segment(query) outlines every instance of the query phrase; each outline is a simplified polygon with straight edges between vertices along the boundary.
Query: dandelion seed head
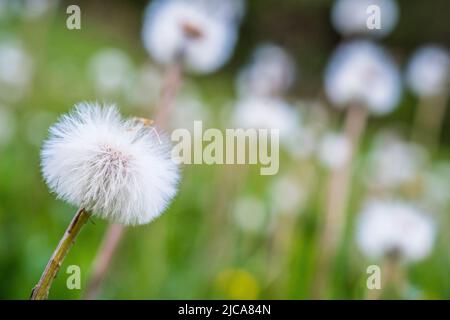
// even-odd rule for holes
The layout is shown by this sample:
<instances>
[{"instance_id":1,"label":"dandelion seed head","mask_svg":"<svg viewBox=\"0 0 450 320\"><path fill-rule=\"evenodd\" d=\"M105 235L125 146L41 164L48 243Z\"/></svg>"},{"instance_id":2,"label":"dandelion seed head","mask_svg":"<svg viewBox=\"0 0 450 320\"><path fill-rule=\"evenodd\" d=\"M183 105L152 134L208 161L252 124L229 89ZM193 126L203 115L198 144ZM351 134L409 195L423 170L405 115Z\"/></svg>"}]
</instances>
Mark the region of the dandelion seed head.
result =
<instances>
[{"instance_id":1,"label":"dandelion seed head","mask_svg":"<svg viewBox=\"0 0 450 320\"><path fill-rule=\"evenodd\" d=\"M379 115L383 115L392 112L398 104L402 91L400 74L398 68L390 56L380 47L372 42L364 40L356 40L351 42L342 44L333 55L326 71L325 78L325 89L328 97L335 106L340 107L345 107L353 103L360 104L368 109L372 114Z\"/></svg>"},{"instance_id":2,"label":"dandelion seed head","mask_svg":"<svg viewBox=\"0 0 450 320\"><path fill-rule=\"evenodd\" d=\"M222 17L220 12L209 10L210 7L201 1L172 0L166 1L157 0L151 3L145 13L142 35L144 45L150 54L159 64L170 64L180 59L188 70L198 73L207 73L214 72L225 64L232 54L237 37L237 25Z\"/></svg>"},{"instance_id":3,"label":"dandelion seed head","mask_svg":"<svg viewBox=\"0 0 450 320\"><path fill-rule=\"evenodd\" d=\"M267 211L266 207L262 201L258 198L253 196L244 196L237 199L234 207L233 214L234 221L238 227L244 231L257 233L262 231L266 225L267 221Z\"/></svg>"},{"instance_id":4,"label":"dandelion seed head","mask_svg":"<svg viewBox=\"0 0 450 320\"><path fill-rule=\"evenodd\" d=\"M24 16L28 19L32 20L40 18L52 10L58 5L58 1L56 0L25 0L23 4L23 8L21 8Z\"/></svg>"},{"instance_id":5,"label":"dandelion seed head","mask_svg":"<svg viewBox=\"0 0 450 320\"><path fill-rule=\"evenodd\" d=\"M450 80L450 55L445 49L435 45L428 45L417 50L413 55L408 65L406 76L407 83L412 91L419 96L433 96L441 94L449 90Z\"/></svg>"},{"instance_id":6,"label":"dandelion seed head","mask_svg":"<svg viewBox=\"0 0 450 320\"><path fill-rule=\"evenodd\" d=\"M114 106L102 106L95 104L80 103L70 113L61 117L59 121L50 128L50 135L44 144L41 154L43 176L50 189L62 199L72 204L86 209L96 216L115 222L129 225L146 224L161 214L176 193L179 175L177 166L170 160L170 145L164 136L159 136L152 128L134 120L123 120Z\"/></svg>"},{"instance_id":7,"label":"dandelion seed head","mask_svg":"<svg viewBox=\"0 0 450 320\"><path fill-rule=\"evenodd\" d=\"M267 43L258 47L254 53L250 64L240 72L237 81L237 86L238 92L242 95L275 96L285 93L292 85L296 78L296 66L293 58L282 48L274 44Z\"/></svg>"},{"instance_id":8,"label":"dandelion seed head","mask_svg":"<svg viewBox=\"0 0 450 320\"><path fill-rule=\"evenodd\" d=\"M288 103L281 99L277 98L252 96L240 99L236 104L233 117L234 124L239 127L246 129L250 128L261 129L278 129L282 140L286 140L291 137L295 136L299 129L299 115Z\"/></svg>"},{"instance_id":9,"label":"dandelion seed head","mask_svg":"<svg viewBox=\"0 0 450 320\"><path fill-rule=\"evenodd\" d=\"M427 163L428 155L425 149L421 146L412 142L405 141L400 137L393 134L383 133L376 137L373 148L369 154L368 161L368 165L366 173L366 183L371 187L375 189L390 190L415 181L424 169Z\"/></svg>"},{"instance_id":10,"label":"dandelion seed head","mask_svg":"<svg viewBox=\"0 0 450 320\"><path fill-rule=\"evenodd\" d=\"M358 222L357 237L358 244L364 254L371 258L378 259L393 253L400 254L401 258L407 261L417 261L422 259L430 254L433 246L435 235L435 228L432 220L413 205L408 203L385 200L370 201L363 210Z\"/></svg>"},{"instance_id":11,"label":"dandelion seed head","mask_svg":"<svg viewBox=\"0 0 450 320\"><path fill-rule=\"evenodd\" d=\"M163 84L163 76L161 70L152 64L147 63L137 69L134 77L126 91L125 90L126 103L135 107L147 110L148 106L153 104L159 98Z\"/></svg>"},{"instance_id":12,"label":"dandelion seed head","mask_svg":"<svg viewBox=\"0 0 450 320\"><path fill-rule=\"evenodd\" d=\"M303 154L301 149L303 134L300 122L300 114L292 106L282 99L274 97L249 96L239 99L233 111L232 120L235 127L245 129L256 129L254 130L265 129L276 132L279 136L280 142L289 155L295 158L301 158Z\"/></svg>"},{"instance_id":13,"label":"dandelion seed head","mask_svg":"<svg viewBox=\"0 0 450 320\"><path fill-rule=\"evenodd\" d=\"M111 96L119 93L123 93L128 90L134 73L132 61L129 56L124 52L118 49L112 48L107 48L97 52L90 60L89 65L89 74L91 77L97 93L103 96Z\"/></svg>"},{"instance_id":14,"label":"dandelion seed head","mask_svg":"<svg viewBox=\"0 0 450 320\"><path fill-rule=\"evenodd\" d=\"M8 37L8 38L0 40L0 97L4 100L10 102L16 102L22 97L29 87L33 73L33 59L25 49L21 40L13 37Z\"/></svg>"},{"instance_id":15,"label":"dandelion seed head","mask_svg":"<svg viewBox=\"0 0 450 320\"><path fill-rule=\"evenodd\" d=\"M301 210L306 202L308 194L306 189L295 176L286 174L276 178L273 183L270 187L270 194L271 200L272 212L276 214L280 214L295 215L301 212Z\"/></svg>"},{"instance_id":16,"label":"dandelion seed head","mask_svg":"<svg viewBox=\"0 0 450 320\"><path fill-rule=\"evenodd\" d=\"M171 128L184 128L189 130L194 131L194 121L203 121L203 123L209 123L213 117L212 118L211 110L201 97L199 93L194 90L196 89L191 89L179 93L174 104L177 111L173 116L171 120Z\"/></svg>"},{"instance_id":17,"label":"dandelion seed head","mask_svg":"<svg viewBox=\"0 0 450 320\"><path fill-rule=\"evenodd\" d=\"M345 164L348 159L350 155L351 150L351 146L350 142L344 135L340 134L332 133L327 133L322 139L319 146L318 151L318 155L319 159L323 165L327 167L332 169L340 167Z\"/></svg>"}]
</instances>

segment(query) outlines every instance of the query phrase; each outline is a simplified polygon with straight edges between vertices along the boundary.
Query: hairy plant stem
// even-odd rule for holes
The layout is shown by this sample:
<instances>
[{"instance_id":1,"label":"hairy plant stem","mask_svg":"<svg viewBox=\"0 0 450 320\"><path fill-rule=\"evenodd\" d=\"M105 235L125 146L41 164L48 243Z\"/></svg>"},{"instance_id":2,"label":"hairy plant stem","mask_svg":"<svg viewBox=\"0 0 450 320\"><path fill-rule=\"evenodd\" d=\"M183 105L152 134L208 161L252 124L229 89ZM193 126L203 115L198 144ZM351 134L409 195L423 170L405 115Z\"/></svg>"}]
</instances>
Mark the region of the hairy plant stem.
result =
<instances>
[{"instance_id":1,"label":"hairy plant stem","mask_svg":"<svg viewBox=\"0 0 450 320\"><path fill-rule=\"evenodd\" d=\"M64 259L70 249L75 241L76 238L84 224L88 221L90 214L82 208L80 208L75 215L50 259L39 281L32 291L30 299L33 300L44 300L48 299L49 291L53 282Z\"/></svg>"},{"instance_id":2,"label":"hairy plant stem","mask_svg":"<svg viewBox=\"0 0 450 320\"><path fill-rule=\"evenodd\" d=\"M346 222L346 213L349 196L354 158L357 151L367 123L368 113L366 109L358 105L351 105L346 115L344 133L350 143L351 149L347 161L341 166L335 169L331 173L328 188L324 221L324 226L320 235L318 255L318 265L316 273L315 286L313 290L313 298L323 298L330 272L331 264L334 259L342 237L342 232Z\"/></svg>"}]
</instances>

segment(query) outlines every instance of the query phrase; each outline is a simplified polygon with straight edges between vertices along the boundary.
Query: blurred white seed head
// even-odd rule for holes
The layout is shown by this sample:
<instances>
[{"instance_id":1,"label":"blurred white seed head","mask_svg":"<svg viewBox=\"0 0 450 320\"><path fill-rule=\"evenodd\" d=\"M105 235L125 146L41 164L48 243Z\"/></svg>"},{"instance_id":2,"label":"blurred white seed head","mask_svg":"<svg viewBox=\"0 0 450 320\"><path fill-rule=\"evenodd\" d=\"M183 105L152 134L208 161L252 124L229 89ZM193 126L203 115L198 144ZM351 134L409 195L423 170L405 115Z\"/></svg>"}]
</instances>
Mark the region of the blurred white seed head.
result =
<instances>
[{"instance_id":1,"label":"blurred white seed head","mask_svg":"<svg viewBox=\"0 0 450 320\"><path fill-rule=\"evenodd\" d=\"M389 34L394 28L398 20L399 13L397 3L393 0L336 0L332 8L331 15L331 20L334 27L338 32L344 36L358 35L362 35L374 37L383 37ZM380 29L369 29L367 25L367 21L373 13L370 10L368 13L368 7L375 5L380 9Z\"/></svg>"},{"instance_id":2,"label":"blurred white seed head","mask_svg":"<svg viewBox=\"0 0 450 320\"><path fill-rule=\"evenodd\" d=\"M25 0L23 4L22 12L25 18L28 19L32 20L40 18L55 8L58 4L58 0Z\"/></svg>"},{"instance_id":3,"label":"blurred white seed head","mask_svg":"<svg viewBox=\"0 0 450 320\"><path fill-rule=\"evenodd\" d=\"M129 225L145 224L158 217L176 194L179 177L178 168L170 159L170 144L152 128L134 120L123 120L114 106L101 106L94 104L81 103L70 113L61 117L59 121L50 128L50 136L44 144L41 155L41 161L43 176L50 189L60 198L74 205L85 208L98 217Z\"/></svg>"},{"instance_id":4,"label":"blurred white seed head","mask_svg":"<svg viewBox=\"0 0 450 320\"><path fill-rule=\"evenodd\" d=\"M107 48L109 49L104 49L96 53L90 60L88 70L93 82L97 94L104 96L113 96L125 92L129 87L133 77L134 71L132 62L129 56L121 50L113 48Z\"/></svg>"},{"instance_id":5,"label":"blurred white seed head","mask_svg":"<svg viewBox=\"0 0 450 320\"><path fill-rule=\"evenodd\" d=\"M434 211L439 211L448 214L450 207L450 162L438 162L430 169L425 173L424 184L424 191L422 197L422 201L426 207Z\"/></svg>"},{"instance_id":6,"label":"blurred white seed head","mask_svg":"<svg viewBox=\"0 0 450 320\"><path fill-rule=\"evenodd\" d=\"M56 7L59 1L60 0L23 0L19 1L15 0L0 0L0 18L5 16L14 17L18 17L30 20L38 19L42 17Z\"/></svg>"},{"instance_id":7,"label":"blurred white seed head","mask_svg":"<svg viewBox=\"0 0 450 320\"><path fill-rule=\"evenodd\" d=\"M5 100L12 102L14 102L21 98L26 91L32 78L33 70L33 61L31 56L26 51L22 43L19 39L11 38L0 40L0 96Z\"/></svg>"},{"instance_id":8,"label":"blurred white seed head","mask_svg":"<svg viewBox=\"0 0 450 320\"><path fill-rule=\"evenodd\" d=\"M309 127L302 126L299 130L295 132L295 134L285 141L283 142L291 156L298 160L307 158L311 156L315 150L317 141L317 133Z\"/></svg>"},{"instance_id":9,"label":"blurred white seed head","mask_svg":"<svg viewBox=\"0 0 450 320\"><path fill-rule=\"evenodd\" d=\"M411 142L406 142L396 135L388 134L380 134L376 139L372 149L369 154L367 171L366 176L366 183L371 187L377 189L394 189L398 187L412 182L417 179L418 175L422 173L426 164L428 156L426 150L421 146Z\"/></svg>"},{"instance_id":10,"label":"blurred white seed head","mask_svg":"<svg viewBox=\"0 0 450 320\"><path fill-rule=\"evenodd\" d=\"M237 83L237 89L240 95L275 96L280 96L286 92L292 85L296 77L296 67L293 58L282 48L274 44L267 43L260 46L256 49L248 66L242 70L238 76Z\"/></svg>"},{"instance_id":11,"label":"blurred white seed head","mask_svg":"<svg viewBox=\"0 0 450 320\"><path fill-rule=\"evenodd\" d=\"M161 70L155 66L151 64L147 63L142 66L137 70L129 89L125 92L127 105L128 104L136 107L143 108L148 111L149 106L155 105L155 101L158 101L161 91L163 84L163 76Z\"/></svg>"},{"instance_id":12,"label":"blurred white seed head","mask_svg":"<svg viewBox=\"0 0 450 320\"><path fill-rule=\"evenodd\" d=\"M200 4L209 12L215 15L219 19L232 23L239 24L244 16L246 9L246 4L245 0L229 0L225 1L221 0L196 0Z\"/></svg>"},{"instance_id":13,"label":"blurred white seed head","mask_svg":"<svg viewBox=\"0 0 450 320\"><path fill-rule=\"evenodd\" d=\"M327 109L318 101L298 101L294 104L298 109L300 113L300 128L296 131L297 135L292 135L292 138L288 139L287 142L290 155L297 159L304 159L314 155L320 144L320 139L323 134L328 128L329 119Z\"/></svg>"},{"instance_id":14,"label":"blurred white seed head","mask_svg":"<svg viewBox=\"0 0 450 320\"><path fill-rule=\"evenodd\" d=\"M254 196L244 196L237 199L235 203L233 211L233 215L234 221L238 227L244 231L256 233L263 231L263 230L267 223L267 209L263 202L258 198Z\"/></svg>"},{"instance_id":15,"label":"blurred white seed head","mask_svg":"<svg viewBox=\"0 0 450 320\"><path fill-rule=\"evenodd\" d=\"M193 131L195 121L202 121L203 123L207 123L211 121L212 115L210 110L194 87L184 87L179 94L178 94L174 103L174 107L177 111L172 116L170 122L170 126L175 129L180 128L184 128Z\"/></svg>"},{"instance_id":16,"label":"blurred white seed head","mask_svg":"<svg viewBox=\"0 0 450 320\"><path fill-rule=\"evenodd\" d=\"M417 50L413 55L408 65L406 73L406 79L409 86L412 91L419 96L433 96L448 92L450 84L450 57L449 52L445 49L435 45L428 45Z\"/></svg>"},{"instance_id":17,"label":"blurred white seed head","mask_svg":"<svg viewBox=\"0 0 450 320\"><path fill-rule=\"evenodd\" d=\"M321 163L328 168L333 169L343 166L349 158L351 151L351 144L349 140L342 134L331 133L327 133L322 139L318 151L318 157Z\"/></svg>"},{"instance_id":18,"label":"blurred white seed head","mask_svg":"<svg viewBox=\"0 0 450 320\"><path fill-rule=\"evenodd\" d=\"M269 98L253 96L240 99L237 103L234 110L233 121L236 126L245 129L249 128L262 129L280 129L280 140L285 140L295 135L299 128L299 114L288 103L281 99L277 98Z\"/></svg>"},{"instance_id":19,"label":"blurred white seed head","mask_svg":"<svg viewBox=\"0 0 450 320\"><path fill-rule=\"evenodd\" d=\"M386 114L394 110L398 103L402 93L401 80L400 74L397 66L390 56L379 46L372 42L361 40L356 40L351 42L342 44L334 53L327 68L325 76L325 89L328 97L335 106L340 107L345 107L352 103L356 103L361 104L365 107L373 114L380 115Z\"/></svg>"},{"instance_id":20,"label":"blurred white seed head","mask_svg":"<svg viewBox=\"0 0 450 320\"><path fill-rule=\"evenodd\" d=\"M294 128L288 136L284 136L282 141L283 145L290 156L297 160L305 159L311 156L315 150L317 142L318 133L313 127L307 126L303 123L299 123L298 127Z\"/></svg>"},{"instance_id":21,"label":"blurred white seed head","mask_svg":"<svg viewBox=\"0 0 450 320\"><path fill-rule=\"evenodd\" d=\"M307 192L299 180L295 176L286 174L276 178L273 182L270 187L270 196L271 200L272 212L276 214L283 214L294 215L300 212L307 199Z\"/></svg>"},{"instance_id":22,"label":"blurred white seed head","mask_svg":"<svg viewBox=\"0 0 450 320\"><path fill-rule=\"evenodd\" d=\"M7 5L6 0L0 0L0 18L3 18L6 14L7 9Z\"/></svg>"},{"instance_id":23,"label":"blurred white seed head","mask_svg":"<svg viewBox=\"0 0 450 320\"><path fill-rule=\"evenodd\" d=\"M223 12L211 9L207 2L199 0L157 0L152 2L146 10L142 33L144 45L150 54L159 64L170 64L180 58L185 67L191 71L198 73L211 73L223 66L231 56L236 42L238 25L223 16Z\"/></svg>"},{"instance_id":24,"label":"blurred white seed head","mask_svg":"<svg viewBox=\"0 0 450 320\"><path fill-rule=\"evenodd\" d=\"M373 259L379 259L391 254L397 254L406 261L417 261L423 259L431 253L435 237L435 226L431 219L414 206L412 204L392 201L372 201L367 204L360 215L357 228L357 243L364 254Z\"/></svg>"},{"instance_id":25,"label":"blurred white seed head","mask_svg":"<svg viewBox=\"0 0 450 320\"><path fill-rule=\"evenodd\" d=\"M282 99L274 97L269 97L247 96L239 100L235 107L232 122L235 127L245 129L261 129L278 130L280 142L284 149L291 156L295 158L301 158L304 154L301 149L304 137L300 123L300 114L290 105Z\"/></svg>"}]
</instances>

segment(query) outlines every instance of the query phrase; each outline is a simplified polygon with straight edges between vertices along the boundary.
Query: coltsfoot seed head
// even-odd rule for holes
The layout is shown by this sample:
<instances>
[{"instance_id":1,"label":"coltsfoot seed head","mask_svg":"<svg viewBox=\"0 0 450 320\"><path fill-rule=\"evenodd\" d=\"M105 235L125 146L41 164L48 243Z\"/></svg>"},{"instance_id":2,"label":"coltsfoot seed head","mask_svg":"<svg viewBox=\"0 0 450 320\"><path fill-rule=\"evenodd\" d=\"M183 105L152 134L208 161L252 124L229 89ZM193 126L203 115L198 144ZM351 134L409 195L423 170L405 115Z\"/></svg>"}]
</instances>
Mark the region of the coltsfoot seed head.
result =
<instances>
[{"instance_id":1,"label":"coltsfoot seed head","mask_svg":"<svg viewBox=\"0 0 450 320\"><path fill-rule=\"evenodd\" d=\"M45 141L41 154L41 165L44 178L48 186L60 198L74 205L84 208L100 218L128 225L136 225L148 223L162 213L176 193L179 174L177 165L170 158L170 144L164 136L158 134L156 129L136 120L123 120L115 106L101 106L97 104L80 103L68 114L64 115L50 129L50 137Z\"/></svg>"}]
</instances>

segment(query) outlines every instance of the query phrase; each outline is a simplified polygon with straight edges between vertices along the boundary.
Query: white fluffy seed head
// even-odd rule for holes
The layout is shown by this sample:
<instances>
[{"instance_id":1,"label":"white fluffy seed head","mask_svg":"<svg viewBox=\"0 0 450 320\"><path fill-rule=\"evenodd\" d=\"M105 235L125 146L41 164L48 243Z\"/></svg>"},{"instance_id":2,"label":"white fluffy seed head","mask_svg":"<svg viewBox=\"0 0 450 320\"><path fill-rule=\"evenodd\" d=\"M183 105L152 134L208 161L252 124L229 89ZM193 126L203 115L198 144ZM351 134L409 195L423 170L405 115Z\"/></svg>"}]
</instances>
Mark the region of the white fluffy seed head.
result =
<instances>
[{"instance_id":1,"label":"white fluffy seed head","mask_svg":"<svg viewBox=\"0 0 450 320\"><path fill-rule=\"evenodd\" d=\"M282 99L278 98L253 96L249 96L241 99L236 103L233 116L234 126L246 129L252 128L259 129L279 129L280 139L285 140L294 135L299 129L299 115L294 108Z\"/></svg>"},{"instance_id":2,"label":"white fluffy seed head","mask_svg":"<svg viewBox=\"0 0 450 320\"><path fill-rule=\"evenodd\" d=\"M435 96L444 93L449 90L450 80L450 55L447 50L435 45L428 45L417 50L410 60L406 74L406 79L409 86L412 91L419 96Z\"/></svg>"},{"instance_id":3,"label":"white fluffy seed head","mask_svg":"<svg viewBox=\"0 0 450 320\"><path fill-rule=\"evenodd\" d=\"M399 187L413 183L417 181L427 165L429 156L426 150L421 146L412 142L408 142L399 136L389 133L382 133L376 137L373 148L369 154L367 170L365 170L365 178L367 185L371 188L381 190L394 190Z\"/></svg>"},{"instance_id":4,"label":"white fluffy seed head","mask_svg":"<svg viewBox=\"0 0 450 320\"><path fill-rule=\"evenodd\" d=\"M296 78L296 65L294 60L289 53L282 48L274 44L266 43L258 47L255 51L249 64L239 74L237 80L237 89L240 95L279 96L285 93L292 85Z\"/></svg>"},{"instance_id":5,"label":"white fluffy seed head","mask_svg":"<svg viewBox=\"0 0 450 320\"><path fill-rule=\"evenodd\" d=\"M271 211L275 214L295 215L301 213L303 208L306 203L307 197L308 196L306 188L302 185L300 180L293 175L286 174L276 178L270 187Z\"/></svg>"},{"instance_id":6,"label":"white fluffy seed head","mask_svg":"<svg viewBox=\"0 0 450 320\"><path fill-rule=\"evenodd\" d=\"M400 99L402 90L400 73L395 63L389 55L380 47L373 42L362 40L356 40L351 42L342 44L333 55L325 75L325 87L328 98L338 107L345 107L352 103L356 103L361 104L369 110L372 114L379 115L384 115L394 110Z\"/></svg>"},{"instance_id":7,"label":"white fluffy seed head","mask_svg":"<svg viewBox=\"0 0 450 320\"><path fill-rule=\"evenodd\" d=\"M237 24L224 17L220 12L211 9L205 2L198 0L156 0L150 4L145 13L142 35L144 45L150 54L158 63L165 64L173 63L179 58L188 70L202 74L211 73L222 67L231 56L237 39Z\"/></svg>"},{"instance_id":8,"label":"white fluffy seed head","mask_svg":"<svg viewBox=\"0 0 450 320\"><path fill-rule=\"evenodd\" d=\"M7 37L6 39L0 38L0 97L2 101L9 102L16 102L22 98L29 88L33 75L34 67L34 63L31 55L27 52L23 43L21 40L13 37Z\"/></svg>"},{"instance_id":9,"label":"white fluffy seed head","mask_svg":"<svg viewBox=\"0 0 450 320\"><path fill-rule=\"evenodd\" d=\"M197 1L201 5L207 10L219 19L230 22L231 23L240 24L245 14L246 10L246 4L245 0L225 0L227 1L219 0L187 0L193 2Z\"/></svg>"},{"instance_id":10,"label":"white fluffy seed head","mask_svg":"<svg viewBox=\"0 0 450 320\"><path fill-rule=\"evenodd\" d=\"M146 224L161 214L176 193L179 176L178 167L170 160L170 145L163 136L158 135L155 129L135 120L123 120L115 106L100 106L96 104L80 103L70 113L61 117L59 121L50 128L50 136L44 144L41 154L41 165L44 178L48 186L60 198L72 204L86 209L96 216L115 222L130 225Z\"/></svg>"},{"instance_id":11,"label":"white fluffy seed head","mask_svg":"<svg viewBox=\"0 0 450 320\"><path fill-rule=\"evenodd\" d=\"M359 246L364 253L371 258L378 259L390 254L397 254L406 261L417 261L422 259L429 255L433 246L435 235L435 228L431 219L414 206L410 204L406 203L391 201L372 201L366 205L359 219L357 234L357 241Z\"/></svg>"},{"instance_id":12,"label":"white fluffy seed head","mask_svg":"<svg viewBox=\"0 0 450 320\"><path fill-rule=\"evenodd\" d=\"M89 65L89 74L92 79L94 87L95 87L97 94L104 96L111 96L126 92L129 88L132 79L134 75L133 65L129 56L124 52L118 49L112 48L108 48L97 52L91 59Z\"/></svg>"},{"instance_id":13,"label":"white fluffy seed head","mask_svg":"<svg viewBox=\"0 0 450 320\"><path fill-rule=\"evenodd\" d=\"M267 209L264 203L258 198L254 196L242 196L236 200L233 211L233 215L234 221L238 227L244 231L253 232L255 233L262 232L267 222L268 217L267 214Z\"/></svg>"},{"instance_id":14,"label":"white fluffy seed head","mask_svg":"<svg viewBox=\"0 0 450 320\"><path fill-rule=\"evenodd\" d=\"M322 139L319 146L318 151L318 157L321 163L328 168L335 169L340 167L344 165L347 161L350 155L351 151L351 144L349 140L342 134L331 133L327 133Z\"/></svg>"}]
</instances>

